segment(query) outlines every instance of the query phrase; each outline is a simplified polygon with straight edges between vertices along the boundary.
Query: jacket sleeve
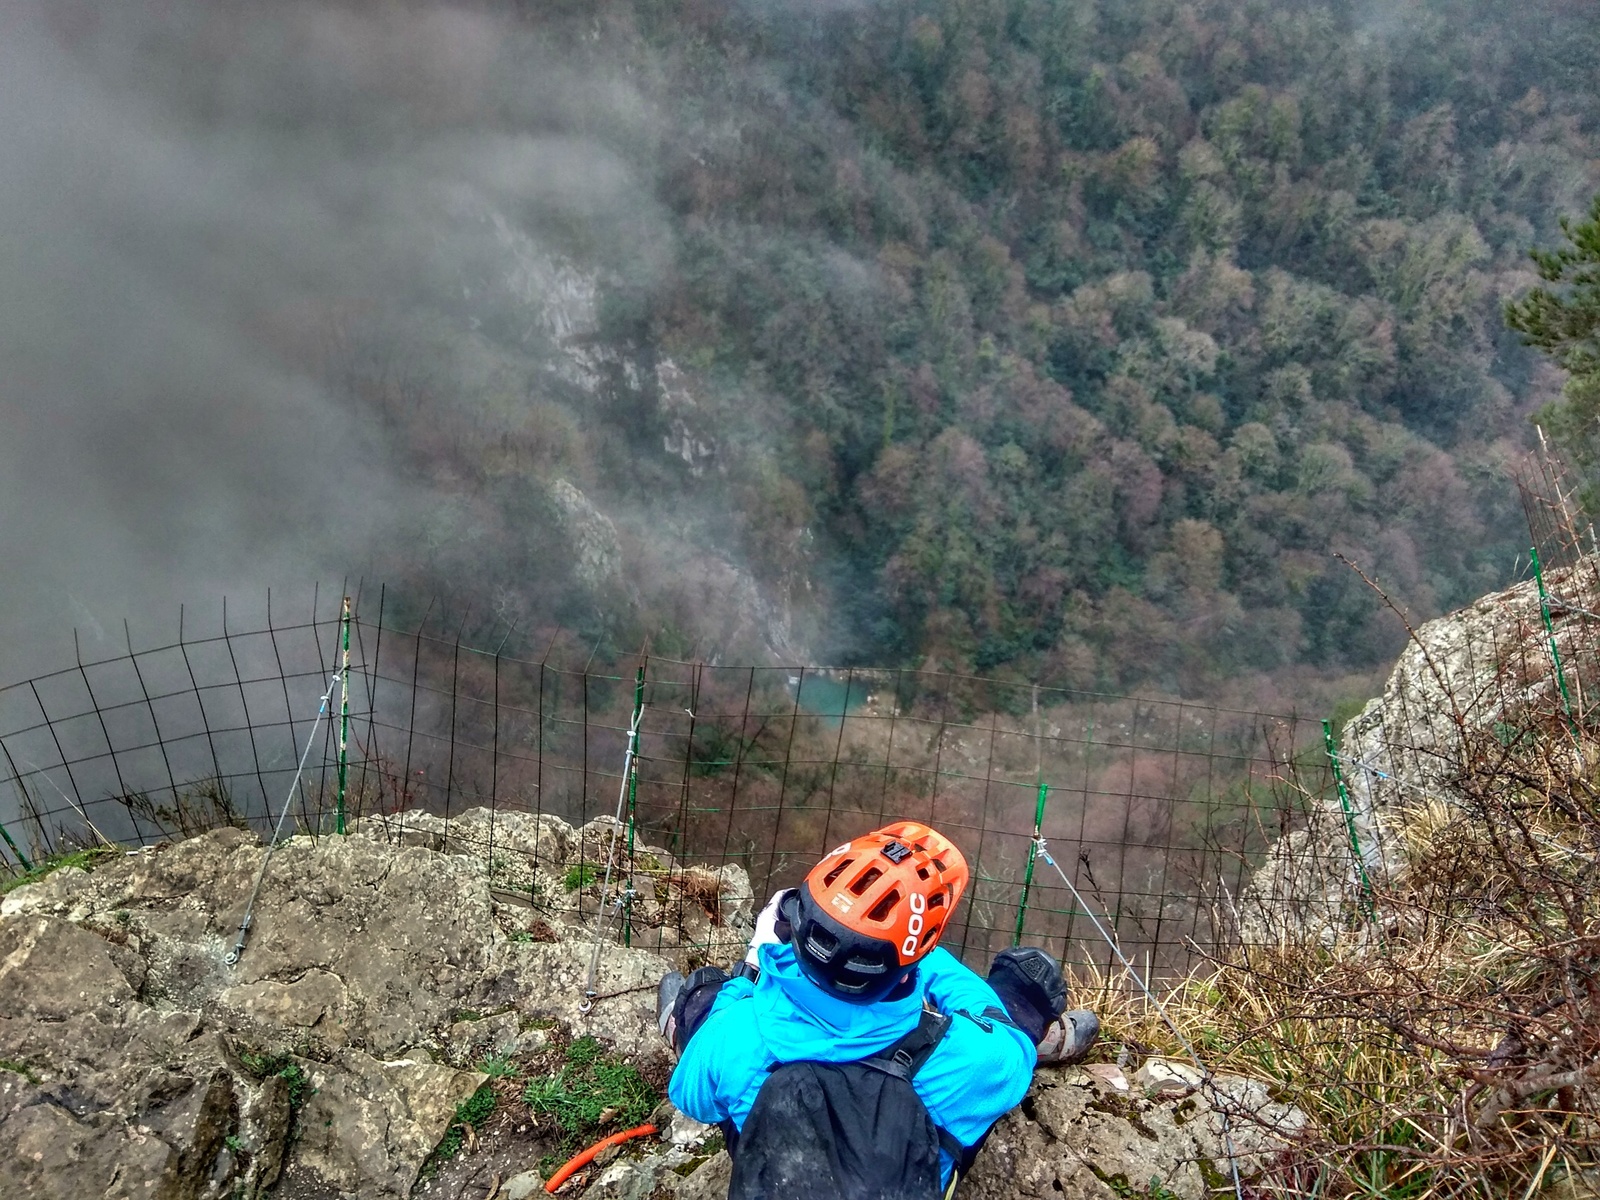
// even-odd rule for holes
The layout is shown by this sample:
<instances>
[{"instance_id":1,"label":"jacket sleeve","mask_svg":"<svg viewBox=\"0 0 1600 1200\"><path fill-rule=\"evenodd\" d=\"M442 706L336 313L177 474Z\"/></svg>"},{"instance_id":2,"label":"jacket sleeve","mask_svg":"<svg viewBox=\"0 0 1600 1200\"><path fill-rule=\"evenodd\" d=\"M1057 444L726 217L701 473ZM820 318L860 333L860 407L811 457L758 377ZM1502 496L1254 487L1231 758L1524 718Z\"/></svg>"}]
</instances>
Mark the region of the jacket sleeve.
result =
<instances>
[{"instance_id":1,"label":"jacket sleeve","mask_svg":"<svg viewBox=\"0 0 1600 1200\"><path fill-rule=\"evenodd\" d=\"M1023 1100L1031 1081L1037 1053L1029 1036L1009 1022L999 997L986 982L940 947L923 960L926 995L940 1011L952 1017L951 1027L937 1051L917 1076L916 1085L936 1123L967 1147L977 1144L993 1123ZM984 1086L973 1087L973 1080L984 1080Z\"/></svg>"},{"instance_id":2,"label":"jacket sleeve","mask_svg":"<svg viewBox=\"0 0 1600 1200\"><path fill-rule=\"evenodd\" d=\"M1001 999L991 986L941 946L926 956L921 966L926 994L940 1012L949 1015L965 1012L972 1016L982 1016L989 1008L1005 1014L1006 1010ZM1032 1042L1019 1029L1022 1039L1032 1052Z\"/></svg>"},{"instance_id":3,"label":"jacket sleeve","mask_svg":"<svg viewBox=\"0 0 1600 1200\"><path fill-rule=\"evenodd\" d=\"M722 1027L737 1022L741 1014L731 1009L749 998L754 988L752 981L739 977L723 985L709 1015L685 1047L669 1082L668 1095L673 1104L682 1112L701 1123L716 1124L731 1117L730 1099L721 1085L727 1058L726 1035Z\"/></svg>"}]
</instances>

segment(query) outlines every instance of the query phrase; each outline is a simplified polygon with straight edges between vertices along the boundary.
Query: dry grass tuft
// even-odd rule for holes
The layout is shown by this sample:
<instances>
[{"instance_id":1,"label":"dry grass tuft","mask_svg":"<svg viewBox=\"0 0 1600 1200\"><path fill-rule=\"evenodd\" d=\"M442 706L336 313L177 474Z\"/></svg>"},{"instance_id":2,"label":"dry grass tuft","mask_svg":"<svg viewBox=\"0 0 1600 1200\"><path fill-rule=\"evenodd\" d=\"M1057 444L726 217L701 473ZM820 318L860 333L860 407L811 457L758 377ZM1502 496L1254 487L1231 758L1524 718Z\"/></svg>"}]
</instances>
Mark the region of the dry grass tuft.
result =
<instances>
[{"instance_id":1,"label":"dry grass tuft","mask_svg":"<svg viewBox=\"0 0 1600 1200\"><path fill-rule=\"evenodd\" d=\"M706 912L715 925L721 919L720 900L725 884L722 877L715 872L702 867L689 867L683 871L678 881L681 894L687 899L699 904Z\"/></svg>"},{"instance_id":2,"label":"dry grass tuft","mask_svg":"<svg viewBox=\"0 0 1600 1200\"><path fill-rule=\"evenodd\" d=\"M1565 723L1531 719L1514 737L1499 722L1491 732L1462 731L1461 769L1446 798L1422 797L1393 820L1399 860L1373 893L1376 923L1353 911L1344 930L1217 952L1184 978L1158 986L1165 1017L1124 971L1077 970L1072 977L1074 1002L1099 1009L1109 1043L1122 1042L1137 1052L1187 1057L1173 1025L1214 1071L1247 1075L1273 1083L1276 1098L1299 1106L1312 1120L1311 1132L1254 1186L1257 1196L1438 1200L1600 1196L1600 772L1600 745L1575 752Z\"/></svg>"}]
</instances>

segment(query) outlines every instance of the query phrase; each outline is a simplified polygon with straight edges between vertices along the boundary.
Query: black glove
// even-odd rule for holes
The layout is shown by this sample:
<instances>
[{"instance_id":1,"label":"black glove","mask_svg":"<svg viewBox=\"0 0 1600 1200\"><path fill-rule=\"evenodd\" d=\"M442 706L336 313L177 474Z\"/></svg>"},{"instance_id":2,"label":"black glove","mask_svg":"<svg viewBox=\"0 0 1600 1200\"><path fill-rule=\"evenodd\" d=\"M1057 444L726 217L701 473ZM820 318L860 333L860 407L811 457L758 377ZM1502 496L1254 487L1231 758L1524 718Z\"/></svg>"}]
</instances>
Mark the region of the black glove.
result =
<instances>
[{"instance_id":1,"label":"black glove","mask_svg":"<svg viewBox=\"0 0 1600 1200\"><path fill-rule=\"evenodd\" d=\"M708 1015L722 986L730 979L721 967L707 965L699 968L689 974L675 1000L673 1007L673 1041L675 1049L681 1052Z\"/></svg>"},{"instance_id":2,"label":"black glove","mask_svg":"<svg viewBox=\"0 0 1600 1200\"><path fill-rule=\"evenodd\" d=\"M1044 951L1033 947L1013 947L1002 951L994 960L987 981L1002 1001L1012 1020L1027 1033L1036 1045L1043 1039L1047 1027L1066 1009L1066 989L1058 962Z\"/></svg>"}]
</instances>

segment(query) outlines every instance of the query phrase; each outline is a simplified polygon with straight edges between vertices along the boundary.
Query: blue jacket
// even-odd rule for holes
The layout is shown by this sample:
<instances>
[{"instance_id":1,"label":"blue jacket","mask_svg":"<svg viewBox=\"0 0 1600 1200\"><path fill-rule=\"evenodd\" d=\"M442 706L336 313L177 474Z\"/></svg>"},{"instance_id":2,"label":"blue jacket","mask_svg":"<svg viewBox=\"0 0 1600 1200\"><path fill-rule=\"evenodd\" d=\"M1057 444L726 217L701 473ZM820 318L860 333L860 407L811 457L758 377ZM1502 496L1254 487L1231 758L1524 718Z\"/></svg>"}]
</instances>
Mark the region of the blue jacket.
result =
<instances>
[{"instance_id":1,"label":"blue jacket","mask_svg":"<svg viewBox=\"0 0 1600 1200\"><path fill-rule=\"evenodd\" d=\"M1026 1034L1012 1025L983 1018L985 1008L1004 1009L991 987L944 949L938 947L919 962L915 989L904 999L857 1005L826 994L803 974L789 944L771 944L760 947L760 980L733 979L722 987L708 1017L685 1048L669 1084L669 1098L683 1113L708 1124L731 1119L736 1129L742 1128L773 1063L805 1060L841 1062L867 1058L915 1028L925 996L953 1020L946 1035L912 1082L935 1123L968 1147L976 1143L998 1118L1022 1101L1030 1082L1037 1052ZM942 1154L943 1177L947 1185L954 1163Z\"/></svg>"}]
</instances>

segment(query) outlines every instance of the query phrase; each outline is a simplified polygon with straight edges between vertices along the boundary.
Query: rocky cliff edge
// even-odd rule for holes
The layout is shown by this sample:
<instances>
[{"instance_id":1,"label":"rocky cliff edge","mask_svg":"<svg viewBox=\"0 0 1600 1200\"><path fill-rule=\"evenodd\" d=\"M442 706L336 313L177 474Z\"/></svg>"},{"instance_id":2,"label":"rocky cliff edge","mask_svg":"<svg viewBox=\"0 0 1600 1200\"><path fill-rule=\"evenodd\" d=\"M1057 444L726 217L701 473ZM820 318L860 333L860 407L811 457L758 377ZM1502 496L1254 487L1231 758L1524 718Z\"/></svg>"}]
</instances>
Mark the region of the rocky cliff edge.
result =
<instances>
[{"instance_id":1,"label":"rocky cliff edge","mask_svg":"<svg viewBox=\"0 0 1600 1200\"><path fill-rule=\"evenodd\" d=\"M515 1200L538 1184L537 1122L510 1111L482 1133L458 1125L459 1108L485 1084L487 1060L531 1078L556 1045L589 1035L659 1084L670 1067L653 1025L653 983L686 957L728 959L748 934L752 898L742 870L675 870L663 851L645 851L659 878L635 881L637 920L663 955L609 943L601 956L593 1008L580 1007L593 940L578 907L590 882L567 867L610 833L604 821L576 830L553 818L498 813L493 843L478 838L490 816L476 811L447 822L418 813L371 823L349 838L290 838L271 859L242 961L225 963L266 849L237 828L104 859L90 872L68 866L0 900L0 1197L124 1200L441 1196ZM1232 1110L1229 1132L1247 1175L1291 1140L1301 1121L1257 1084L1227 1079L1200 1091L1192 1074L1154 1062L1126 1075L1111 1065L1040 1072L1025 1103L998 1126L962 1194L978 1200L1019 1195L1095 1199L1146 1193L1197 1200L1227 1175L1218 1107ZM675 1117L667 1136L586 1174L562 1194L693 1199L725 1195L727 1163L709 1130ZM429 1157L452 1128L464 1149L442 1169Z\"/></svg>"}]
</instances>

